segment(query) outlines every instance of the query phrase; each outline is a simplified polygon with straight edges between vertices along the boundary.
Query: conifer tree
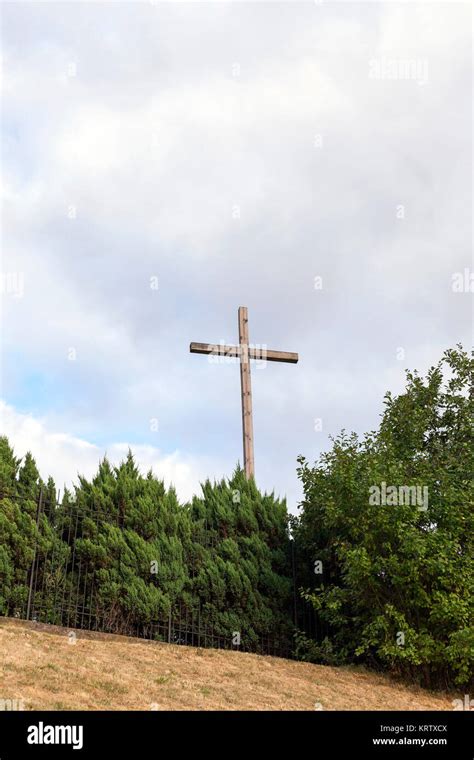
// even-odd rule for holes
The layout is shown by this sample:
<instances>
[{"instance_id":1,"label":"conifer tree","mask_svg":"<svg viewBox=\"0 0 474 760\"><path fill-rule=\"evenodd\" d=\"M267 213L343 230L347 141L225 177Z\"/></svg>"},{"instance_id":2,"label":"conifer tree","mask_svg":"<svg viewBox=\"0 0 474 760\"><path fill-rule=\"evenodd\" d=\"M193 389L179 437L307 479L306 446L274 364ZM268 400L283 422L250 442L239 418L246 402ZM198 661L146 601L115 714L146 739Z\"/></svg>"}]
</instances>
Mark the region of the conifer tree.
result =
<instances>
[{"instance_id":1,"label":"conifer tree","mask_svg":"<svg viewBox=\"0 0 474 760\"><path fill-rule=\"evenodd\" d=\"M36 519L37 507L37 499L41 485L36 464L30 452L26 454L23 464L15 457L6 437L0 437L0 614L24 616L28 597L28 583L39 535Z\"/></svg>"},{"instance_id":2,"label":"conifer tree","mask_svg":"<svg viewBox=\"0 0 474 760\"><path fill-rule=\"evenodd\" d=\"M230 637L239 632L242 644L247 648L257 648L263 637L279 638L288 645L291 628L290 617L290 591L289 548L286 503L277 499L272 495L261 495L253 479L247 480L243 471L238 467L230 480L212 484L208 480L202 487L202 496L193 498L191 509L197 560L193 568L194 576L191 583L192 597L199 606L203 620L220 635Z\"/></svg>"}]
</instances>

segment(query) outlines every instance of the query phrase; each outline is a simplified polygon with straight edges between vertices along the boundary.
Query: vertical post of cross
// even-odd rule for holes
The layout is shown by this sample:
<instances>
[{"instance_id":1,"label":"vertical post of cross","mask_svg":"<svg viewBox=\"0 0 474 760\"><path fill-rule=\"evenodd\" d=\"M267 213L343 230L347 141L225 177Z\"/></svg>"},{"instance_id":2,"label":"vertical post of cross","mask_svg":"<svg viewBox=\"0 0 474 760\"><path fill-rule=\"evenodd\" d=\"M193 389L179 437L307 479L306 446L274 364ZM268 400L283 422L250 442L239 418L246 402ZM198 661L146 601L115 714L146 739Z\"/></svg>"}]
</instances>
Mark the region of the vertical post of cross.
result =
<instances>
[{"instance_id":1,"label":"vertical post of cross","mask_svg":"<svg viewBox=\"0 0 474 760\"><path fill-rule=\"evenodd\" d=\"M238 312L240 356L241 393L243 441L244 468L247 479L254 477L254 458L253 435L252 406L251 381L249 347L248 318L248 311L247 307L239 307Z\"/></svg>"}]
</instances>

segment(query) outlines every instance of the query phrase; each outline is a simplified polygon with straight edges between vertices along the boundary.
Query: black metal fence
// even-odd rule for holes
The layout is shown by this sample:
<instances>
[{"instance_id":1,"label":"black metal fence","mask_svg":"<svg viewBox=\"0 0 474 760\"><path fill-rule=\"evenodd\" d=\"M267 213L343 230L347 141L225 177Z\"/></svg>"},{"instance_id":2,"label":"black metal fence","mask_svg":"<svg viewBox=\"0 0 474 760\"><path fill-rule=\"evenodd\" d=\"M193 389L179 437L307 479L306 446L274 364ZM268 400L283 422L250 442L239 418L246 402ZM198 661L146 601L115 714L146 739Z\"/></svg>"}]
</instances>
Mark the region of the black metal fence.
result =
<instances>
[{"instance_id":1,"label":"black metal fence","mask_svg":"<svg viewBox=\"0 0 474 760\"><path fill-rule=\"evenodd\" d=\"M239 631L225 632L218 630L210 623L199 602L185 605L180 600L173 604L167 616L139 622L132 611L127 615L113 603L108 605L101 596L96 572L78 549L81 539L108 526L120 527L120 516L113 518L99 509L91 509L84 505L62 503L41 491L37 499L0 494L0 512L6 503L21 504L37 527L31 544L33 557L30 566L26 568L22 594L11 604L8 614L18 618L62 626L66 628L119 634L182 645L246 651L284 657L293 657L292 633L273 631L271 636L249 638ZM314 635L318 633L314 614L310 605L302 600L294 576L293 605L295 627L301 628ZM216 540L215 533L201 529L195 537L201 545L212 545ZM194 563L190 557L189 565L194 573Z\"/></svg>"}]
</instances>

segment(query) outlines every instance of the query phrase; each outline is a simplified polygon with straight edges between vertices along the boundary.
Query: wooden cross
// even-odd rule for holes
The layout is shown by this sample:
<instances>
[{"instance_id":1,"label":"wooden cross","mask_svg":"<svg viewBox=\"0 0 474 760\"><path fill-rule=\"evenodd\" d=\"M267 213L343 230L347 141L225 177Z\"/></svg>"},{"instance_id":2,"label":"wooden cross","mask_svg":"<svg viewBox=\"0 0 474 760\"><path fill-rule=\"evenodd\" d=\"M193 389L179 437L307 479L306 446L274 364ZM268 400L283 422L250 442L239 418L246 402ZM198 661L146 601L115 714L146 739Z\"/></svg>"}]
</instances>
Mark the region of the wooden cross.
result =
<instances>
[{"instance_id":1,"label":"wooden cross","mask_svg":"<svg viewBox=\"0 0 474 760\"><path fill-rule=\"evenodd\" d=\"M239 345L235 346L223 344L216 345L192 342L190 346L190 353L209 354L217 356L240 357L241 396L242 410L243 449L245 475L249 479L255 475L254 460L253 431L251 382L250 365L250 360L271 361L297 364L299 358L297 353L269 350L264 347L250 346L248 332L248 307L239 307L238 312L239 338Z\"/></svg>"}]
</instances>

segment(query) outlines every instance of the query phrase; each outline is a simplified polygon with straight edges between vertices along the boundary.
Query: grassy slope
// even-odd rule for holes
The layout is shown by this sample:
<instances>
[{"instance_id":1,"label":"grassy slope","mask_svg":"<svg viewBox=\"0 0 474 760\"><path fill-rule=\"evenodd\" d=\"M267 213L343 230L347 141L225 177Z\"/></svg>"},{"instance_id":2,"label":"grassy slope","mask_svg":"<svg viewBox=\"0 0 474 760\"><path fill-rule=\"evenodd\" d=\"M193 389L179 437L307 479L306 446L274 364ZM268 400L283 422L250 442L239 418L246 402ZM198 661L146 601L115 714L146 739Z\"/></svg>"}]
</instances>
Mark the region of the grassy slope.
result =
<instances>
[{"instance_id":1,"label":"grassy slope","mask_svg":"<svg viewBox=\"0 0 474 760\"><path fill-rule=\"evenodd\" d=\"M149 642L117 636L77 632L77 642L71 645L67 629L0 618L0 699L23 699L25 709L60 710L74 709L177 710L314 710L317 702L326 710L437 710L452 709L452 695L436 694L398 684L387 677L357 669L328 667L236 652L202 649Z\"/></svg>"}]
</instances>

